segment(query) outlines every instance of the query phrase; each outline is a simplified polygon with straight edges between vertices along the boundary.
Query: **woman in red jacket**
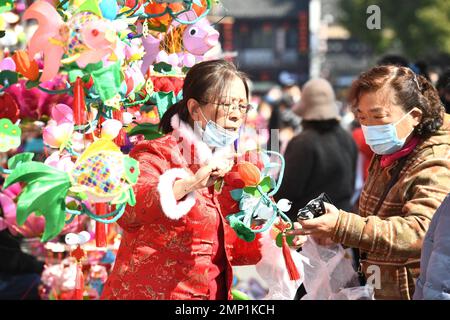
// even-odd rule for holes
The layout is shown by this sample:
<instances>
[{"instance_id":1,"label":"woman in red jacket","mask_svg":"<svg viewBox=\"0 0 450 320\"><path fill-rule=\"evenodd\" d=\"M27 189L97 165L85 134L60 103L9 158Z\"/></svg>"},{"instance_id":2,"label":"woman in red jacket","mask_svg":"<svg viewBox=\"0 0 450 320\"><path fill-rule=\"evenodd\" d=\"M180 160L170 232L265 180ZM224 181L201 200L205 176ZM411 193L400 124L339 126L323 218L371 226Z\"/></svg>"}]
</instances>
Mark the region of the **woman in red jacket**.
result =
<instances>
[{"instance_id":1,"label":"woman in red jacket","mask_svg":"<svg viewBox=\"0 0 450 320\"><path fill-rule=\"evenodd\" d=\"M248 110L249 91L246 77L231 64L222 60L214 60L200 63L192 67L186 76L183 88L183 99L168 109L161 121L160 127L166 135L156 140L140 142L129 155L139 161L141 174L134 188L137 202L134 207L128 207L119 222L124 231L114 268L105 286L102 299L229 299L232 280L232 265L256 264L261 258L259 241L246 242L238 238L225 219L226 215L240 211L237 204L230 195L231 186L224 185L219 192L214 183L226 175L232 167L240 128Z\"/></svg>"}]
</instances>

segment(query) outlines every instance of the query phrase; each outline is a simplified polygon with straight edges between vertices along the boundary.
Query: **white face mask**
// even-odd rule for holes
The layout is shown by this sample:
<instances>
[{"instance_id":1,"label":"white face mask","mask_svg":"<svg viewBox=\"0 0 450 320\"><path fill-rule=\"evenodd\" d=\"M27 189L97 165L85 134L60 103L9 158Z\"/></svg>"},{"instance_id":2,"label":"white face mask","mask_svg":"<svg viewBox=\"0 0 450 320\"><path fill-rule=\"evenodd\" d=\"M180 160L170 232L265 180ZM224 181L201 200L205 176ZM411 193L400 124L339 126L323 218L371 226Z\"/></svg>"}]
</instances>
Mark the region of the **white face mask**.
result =
<instances>
[{"instance_id":1,"label":"white face mask","mask_svg":"<svg viewBox=\"0 0 450 320\"><path fill-rule=\"evenodd\" d=\"M207 120L200 108L199 110L202 116L207 122L204 131L201 127L198 121L195 121L194 125L196 126L196 130L200 133L202 137L202 141L206 143L209 147L217 147L222 148L230 145L239 138L239 133L237 130L236 132L230 131L220 126L212 120Z\"/></svg>"},{"instance_id":2,"label":"white face mask","mask_svg":"<svg viewBox=\"0 0 450 320\"><path fill-rule=\"evenodd\" d=\"M397 133L396 129L396 125L404 119L412 110L411 110L402 117L402 118L397 121L393 123L382 125L367 126L361 125L365 140L374 153L381 155L391 154L401 149L404 145L407 138L409 134L403 139L399 139Z\"/></svg>"}]
</instances>

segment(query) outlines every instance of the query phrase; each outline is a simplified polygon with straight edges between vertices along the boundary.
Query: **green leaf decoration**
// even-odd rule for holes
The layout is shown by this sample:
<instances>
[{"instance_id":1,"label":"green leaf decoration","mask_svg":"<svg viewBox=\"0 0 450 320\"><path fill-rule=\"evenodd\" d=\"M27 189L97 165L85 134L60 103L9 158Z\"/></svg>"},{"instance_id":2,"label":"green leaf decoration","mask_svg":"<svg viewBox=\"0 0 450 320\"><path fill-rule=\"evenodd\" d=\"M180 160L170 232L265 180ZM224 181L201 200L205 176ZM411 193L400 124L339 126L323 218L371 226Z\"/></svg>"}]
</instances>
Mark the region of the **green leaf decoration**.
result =
<instances>
[{"instance_id":1,"label":"green leaf decoration","mask_svg":"<svg viewBox=\"0 0 450 320\"><path fill-rule=\"evenodd\" d=\"M235 231L238 237L248 242L249 242L253 241L256 237L255 233L240 220L236 217L233 214L229 219L230 224L231 228Z\"/></svg>"},{"instance_id":2,"label":"green leaf decoration","mask_svg":"<svg viewBox=\"0 0 450 320\"><path fill-rule=\"evenodd\" d=\"M103 66L103 62L101 60L100 62L87 64L83 69L80 69L76 62L71 63L64 66L64 70L66 70L68 74L69 82L73 83L74 82L75 82L78 77L82 78L83 82L88 82L92 72L100 70Z\"/></svg>"},{"instance_id":3,"label":"green leaf decoration","mask_svg":"<svg viewBox=\"0 0 450 320\"><path fill-rule=\"evenodd\" d=\"M164 62L160 62L154 65L154 71L165 74L169 74L174 71L172 65L169 64Z\"/></svg>"},{"instance_id":4,"label":"green leaf decoration","mask_svg":"<svg viewBox=\"0 0 450 320\"><path fill-rule=\"evenodd\" d=\"M128 191L128 201L127 201L130 206L135 206L136 202L135 194L134 193L132 188L130 187Z\"/></svg>"},{"instance_id":5,"label":"green leaf decoration","mask_svg":"<svg viewBox=\"0 0 450 320\"><path fill-rule=\"evenodd\" d=\"M26 162L30 162L33 158L34 157L34 153L24 152L25 153L21 153L14 156L8 160L8 168L12 170L15 169L18 164Z\"/></svg>"},{"instance_id":6,"label":"green leaf decoration","mask_svg":"<svg viewBox=\"0 0 450 320\"><path fill-rule=\"evenodd\" d=\"M82 78L84 76L84 72L82 70L78 69L73 69L68 72L69 83L70 81L71 83L75 82L78 77Z\"/></svg>"},{"instance_id":7,"label":"green leaf decoration","mask_svg":"<svg viewBox=\"0 0 450 320\"><path fill-rule=\"evenodd\" d=\"M2 13L7 12L12 10L13 6L13 0L4 0L0 1L0 13Z\"/></svg>"},{"instance_id":8,"label":"green leaf decoration","mask_svg":"<svg viewBox=\"0 0 450 320\"><path fill-rule=\"evenodd\" d=\"M128 136L132 136L140 134L144 135L145 139L148 140L153 140L162 137L164 134L158 130L158 125L153 124L149 123L141 123L133 128L129 133L128 131Z\"/></svg>"},{"instance_id":9,"label":"green leaf decoration","mask_svg":"<svg viewBox=\"0 0 450 320\"><path fill-rule=\"evenodd\" d=\"M91 75L90 77L90 74L86 74L81 77L82 78L82 82L84 83L88 83L90 79Z\"/></svg>"},{"instance_id":10,"label":"green leaf decoration","mask_svg":"<svg viewBox=\"0 0 450 320\"><path fill-rule=\"evenodd\" d=\"M96 70L91 72L92 77L94 82L95 88L103 102L109 100L115 96L118 92L121 84L120 65L120 61L119 61L109 66L105 67Z\"/></svg>"},{"instance_id":11,"label":"green leaf decoration","mask_svg":"<svg viewBox=\"0 0 450 320\"><path fill-rule=\"evenodd\" d=\"M40 84L39 80L36 80L34 81L29 80L25 83L26 89L31 89L36 87Z\"/></svg>"},{"instance_id":12,"label":"green leaf decoration","mask_svg":"<svg viewBox=\"0 0 450 320\"><path fill-rule=\"evenodd\" d=\"M266 193L270 191L273 187L273 182L270 176L266 176L259 184L259 185L264 193Z\"/></svg>"},{"instance_id":13,"label":"green leaf decoration","mask_svg":"<svg viewBox=\"0 0 450 320\"><path fill-rule=\"evenodd\" d=\"M270 177L271 176L266 176L266 177L262 179L258 185L264 193L268 193L273 187L274 186L273 181ZM258 191L257 187L246 187L243 189L245 193L254 197L261 197L261 193Z\"/></svg>"},{"instance_id":14,"label":"green leaf decoration","mask_svg":"<svg viewBox=\"0 0 450 320\"><path fill-rule=\"evenodd\" d=\"M17 182L22 182L27 184L18 198L17 207L17 224L21 226L32 212L39 212L45 217L45 228L41 240L43 242L47 241L57 236L64 227L66 214L65 211L66 207L65 200L71 184L69 176L66 172L63 172L39 162L31 161L19 163L5 181L5 188Z\"/></svg>"},{"instance_id":15,"label":"green leaf decoration","mask_svg":"<svg viewBox=\"0 0 450 320\"><path fill-rule=\"evenodd\" d=\"M281 232L277 235L276 240L276 245L281 248L282 246L282 240L283 234ZM291 246L293 245L293 241L295 237L294 235L286 235L286 240L289 246Z\"/></svg>"},{"instance_id":16,"label":"green leaf decoration","mask_svg":"<svg viewBox=\"0 0 450 320\"><path fill-rule=\"evenodd\" d=\"M158 92L154 92L152 96L152 100L154 101L156 105L158 110L159 118L161 119L168 108L177 102L177 99L173 91L169 92L164 92L160 91Z\"/></svg>"},{"instance_id":17,"label":"green leaf decoration","mask_svg":"<svg viewBox=\"0 0 450 320\"><path fill-rule=\"evenodd\" d=\"M246 187L243 189L245 193L251 196L256 197L261 197L261 193L258 191L256 187Z\"/></svg>"},{"instance_id":18,"label":"green leaf decoration","mask_svg":"<svg viewBox=\"0 0 450 320\"><path fill-rule=\"evenodd\" d=\"M4 70L0 72L0 85L7 87L17 83L18 81L18 74L19 73L8 70Z\"/></svg>"},{"instance_id":19,"label":"green leaf decoration","mask_svg":"<svg viewBox=\"0 0 450 320\"><path fill-rule=\"evenodd\" d=\"M90 12L100 17L103 17L102 12L99 6L98 1L85 1L75 10L74 14L75 14L83 12Z\"/></svg>"},{"instance_id":20,"label":"green leaf decoration","mask_svg":"<svg viewBox=\"0 0 450 320\"><path fill-rule=\"evenodd\" d=\"M85 68L83 70L88 74L89 74L95 71L99 70L103 68L103 63L101 60L100 62L87 64ZM78 66L77 64L74 65Z\"/></svg>"}]
</instances>

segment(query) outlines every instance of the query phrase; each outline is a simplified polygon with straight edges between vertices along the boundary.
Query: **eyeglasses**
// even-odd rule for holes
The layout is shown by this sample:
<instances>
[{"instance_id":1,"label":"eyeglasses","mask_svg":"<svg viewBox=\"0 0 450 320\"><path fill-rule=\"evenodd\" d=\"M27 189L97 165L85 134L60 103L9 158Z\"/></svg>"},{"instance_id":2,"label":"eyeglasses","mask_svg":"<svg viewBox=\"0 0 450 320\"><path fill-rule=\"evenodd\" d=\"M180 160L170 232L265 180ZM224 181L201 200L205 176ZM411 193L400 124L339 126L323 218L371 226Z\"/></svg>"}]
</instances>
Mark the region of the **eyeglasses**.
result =
<instances>
[{"instance_id":1,"label":"eyeglasses","mask_svg":"<svg viewBox=\"0 0 450 320\"><path fill-rule=\"evenodd\" d=\"M250 104L241 104L237 105L229 103L219 103L202 101L202 103L207 104L211 104L216 105L220 107L224 110L225 113L228 113L232 111L237 108L241 113L242 114L246 114L252 109L252 105Z\"/></svg>"}]
</instances>

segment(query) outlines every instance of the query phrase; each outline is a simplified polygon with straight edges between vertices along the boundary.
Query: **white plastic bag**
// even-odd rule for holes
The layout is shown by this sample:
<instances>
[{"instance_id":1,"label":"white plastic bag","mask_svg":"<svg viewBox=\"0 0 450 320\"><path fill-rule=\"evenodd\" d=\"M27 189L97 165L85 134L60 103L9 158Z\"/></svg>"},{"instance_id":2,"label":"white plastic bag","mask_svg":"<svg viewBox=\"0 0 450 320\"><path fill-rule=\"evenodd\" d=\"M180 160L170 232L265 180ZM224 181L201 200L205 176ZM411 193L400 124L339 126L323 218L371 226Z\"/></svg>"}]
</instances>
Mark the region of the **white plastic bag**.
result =
<instances>
[{"instance_id":1,"label":"white plastic bag","mask_svg":"<svg viewBox=\"0 0 450 320\"><path fill-rule=\"evenodd\" d=\"M270 236L269 231L263 233L260 239L262 258L255 266L257 271L260 276L267 284L269 291L264 300L293 300L296 294L298 288L302 283L305 277L303 262L308 263L307 259L295 250L291 249L291 255L300 275L300 279L296 281L290 280L281 248L276 245L275 241Z\"/></svg>"},{"instance_id":2,"label":"white plastic bag","mask_svg":"<svg viewBox=\"0 0 450 320\"><path fill-rule=\"evenodd\" d=\"M305 277L303 283L307 294L301 298L304 300L373 300L373 288L369 286L360 286L358 274L355 270L352 264L352 255L339 244L334 244L325 246L319 245L309 236L308 239L302 248L302 254L309 259L310 264L304 266Z\"/></svg>"}]
</instances>

